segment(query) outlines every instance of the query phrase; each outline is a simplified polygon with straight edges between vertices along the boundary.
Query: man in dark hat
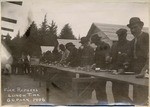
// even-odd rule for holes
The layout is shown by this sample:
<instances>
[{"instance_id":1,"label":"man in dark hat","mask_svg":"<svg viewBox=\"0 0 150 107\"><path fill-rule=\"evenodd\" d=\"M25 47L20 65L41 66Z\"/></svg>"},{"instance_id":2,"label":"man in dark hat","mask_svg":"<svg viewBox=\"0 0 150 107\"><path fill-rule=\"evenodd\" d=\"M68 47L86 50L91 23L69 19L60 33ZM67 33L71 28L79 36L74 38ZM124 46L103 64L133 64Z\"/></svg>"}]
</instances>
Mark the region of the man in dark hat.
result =
<instances>
[{"instance_id":1,"label":"man in dark hat","mask_svg":"<svg viewBox=\"0 0 150 107\"><path fill-rule=\"evenodd\" d=\"M124 63L127 63L125 64L129 63L130 46L129 41L126 39L127 35L127 30L122 28L118 30L117 29L116 33L118 37L118 42L114 43L111 49L110 56L111 54L112 59L111 64L112 62L112 69L124 69Z\"/></svg>"},{"instance_id":2,"label":"man in dark hat","mask_svg":"<svg viewBox=\"0 0 150 107\"><path fill-rule=\"evenodd\" d=\"M80 48L79 46L78 54L79 64L80 64L79 66L83 68L86 68L86 71L89 71L91 67L91 66L93 63L94 53L94 49L90 46L89 41L90 40L86 37L82 37L80 42L81 44ZM85 82L79 83L81 84L77 86L79 86L79 91L77 92L82 93L86 88L86 95L84 94L81 96L82 100L87 100L91 99L92 95L93 88L92 85L93 85L92 83L88 81L89 82ZM89 81L90 76L88 75L80 74L80 78L84 78L85 81L86 77Z\"/></svg>"},{"instance_id":3,"label":"man in dark hat","mask_svg":"<svg viewBox=\"0 0 150 107\"><path fill-rule=\"evenodd\" d=\"M98 34L94 34L91 38L91 43L94 43L97 47L95 51L94 62L96 65L96 67L98 67L102 69L106 69L107 67L107 60L106 62L107 56L109 56L110 47L109 44L106 43L101 40L101 37L98 36Z\"/></svg>"},{"instance_id":4,"label":"man in dark hat","mask_svg":"<svg viewBox=\"0 0 150 107\"><path fill-rule=\"evenodd\" d=\"M141 18L136 17L132 17L130 20L128 25L127 25L130 29L131 33L133 34L134 38L131 42L131 55L132 61L131 66L133 71L137 74L139 74L145 65L148 59L149 45L149 34L142 31L142 30L144 23L139 19ZM148 99L148 89L147 87L139 86L134 86L133 93L133 97L134 103L139 104L144 104Z\"/></svg>"},{"instance_id":5,"label":"man in dark hat","mask_svg":"<svg viewBox=\"0 0 150 107\"><path fill-rule=\"evenodd\" d=\"M82 44L79 49L80 57L81 57L80 60L80 66L83 67L92 65L93 61L94 53L94 49L90 46L89 41L90 40L86 37L82 37L80 43Z\"/></svg>"},{"instance_id":6,"label":"man in dark hat","mask_svg":"<svg viewBox=\"0 0 150 107\"><path fill-rule=\"evenodd\" d=\"M122 72L128 71L128 69L130 61L129 57L130 53L130 46L129 42L130 43L126 38L127 34L127 30L122 28L118 30L117 29L116 33L118 37L118 42L114 43L112 47L110 53L111 58L112 56L111 66L112 64L111 69L119 71L117 72L119 73L124 73ZM129 84L125 83L121 83L116 81L113 82L112 80L113 85L112 83L112 90L115 102L116 103L130 103L132 102L128 95L129 91Z\"/></svg>"},{"instance_id":7,"label":"man in dark hat","mask_svg":"<svg viewBox=\"0 0 150 107\"><path fill-rule=\"evenodd\" d=\"M102 41L101 40L101 36L100 38L98 34L94 34L91 38L91 43L93 43L97 46L95 51L94 62L96 66L96 68L105 69L107 68L107 59L106 61L108 54L109 56L110 46L108 44ZM98 102L101 106L101 104L105 104L109 103L107 101L106 86L106 80L101 79L97 79L97 80L94 85L95 91L96 91L96 95Z\"/></svg>"},{"instance_id":8,"label":"man in dark hat","mask_svg":"<svg viewBox=\"0 0 150 107\"><path fill-rule=\"evenodd\" d=\"M69 66L73 67L77 67L79 64L79 63L78 59L79 61L78 56L78 50L72 42L70 42L65 45L66 47L70 52L70 53L67 59L66 60L66 64L67 62Z\"/></svg>"}]
</instances>

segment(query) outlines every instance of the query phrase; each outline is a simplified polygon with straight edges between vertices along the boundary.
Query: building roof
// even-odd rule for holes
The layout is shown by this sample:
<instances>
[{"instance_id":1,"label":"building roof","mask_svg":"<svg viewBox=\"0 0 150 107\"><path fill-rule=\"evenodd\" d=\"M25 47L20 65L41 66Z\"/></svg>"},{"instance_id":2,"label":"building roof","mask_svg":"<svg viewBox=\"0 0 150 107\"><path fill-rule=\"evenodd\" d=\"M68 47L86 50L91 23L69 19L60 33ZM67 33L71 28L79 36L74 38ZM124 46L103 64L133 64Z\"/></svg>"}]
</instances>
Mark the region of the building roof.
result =
<instances>
[{"instance_id":1,"label":"building roof","mask_svg":"<svg viewBox=\"0 0 150 107\"><path fill-rule=\"evenodd\" d=\"M113 41L117 41L118 40L116 32L118 29L123 28L127 29L127 38L128 40L132 40L133 39L133 35L131 33L129 28L125 25L119 25L111 24L97 23L93 23L91 26L91 27L88 32L87 37L91 38L90 37L91 35L98 32L102 32L107 35L108 38ZM143 30L143 31L148 32L148 28L144 27Z\"/></svg>"}]
</instances>

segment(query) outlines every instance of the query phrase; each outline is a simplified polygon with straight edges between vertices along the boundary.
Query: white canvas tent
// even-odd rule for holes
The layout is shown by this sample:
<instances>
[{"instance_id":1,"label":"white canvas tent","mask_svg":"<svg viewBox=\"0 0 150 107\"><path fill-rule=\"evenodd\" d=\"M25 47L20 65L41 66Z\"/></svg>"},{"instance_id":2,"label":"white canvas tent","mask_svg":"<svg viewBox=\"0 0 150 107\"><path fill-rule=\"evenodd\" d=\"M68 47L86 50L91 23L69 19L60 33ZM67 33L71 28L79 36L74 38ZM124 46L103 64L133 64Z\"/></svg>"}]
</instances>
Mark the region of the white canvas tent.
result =
<instances>
[{"instance_id":1,"label":"white canvas tent","mask_svg":"<svg viewBox=\"0 0 150 107\"><path fill-rule=\"evenodd\" d=\"M10 64L11 65L13 61L13 59L11 53L10 53L8 48L3 41L1 44L1 66L2 68L5 67L6 64Z\"/></svg>"},{"instance_id":2,"label":"white canvas tent","mask_svg":"<svg viewBox=\"0 0 150 107\"><path fill-rule=\"evenodd\" d=\"M70 42L71 42L76 46L74 47L78 48L82 45L78 42L81 40L77 40L67 39L57 39L59 44L64 44L64 45Z\"/></svg>"},{"instance_id":3,"label":"white canvas tent","mask_svg":"<svg viewBox=\"0 0 150 107\"><path fill-rule=\"evenodd\" d=\"M54 46L41 46L42 54L47 51L51 51L52 52L54 48Z\"/></svg>"}]
</instances>

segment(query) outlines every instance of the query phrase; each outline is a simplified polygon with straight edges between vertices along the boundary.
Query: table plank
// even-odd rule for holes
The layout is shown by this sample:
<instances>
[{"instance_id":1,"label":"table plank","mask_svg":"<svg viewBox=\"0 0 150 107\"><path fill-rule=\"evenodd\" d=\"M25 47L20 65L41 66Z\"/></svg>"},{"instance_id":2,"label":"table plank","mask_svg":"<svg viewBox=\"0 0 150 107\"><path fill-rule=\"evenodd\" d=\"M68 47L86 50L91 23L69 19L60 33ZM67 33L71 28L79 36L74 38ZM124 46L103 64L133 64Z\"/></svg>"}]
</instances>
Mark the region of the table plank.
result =
<instances>
[{"instance_id":1,"label":"table plank","mask_svg":"<svg viewBox=\"0 0 150 107\"><path fill-rule=\"evenodd\" d=\"M125 82L130 84L137 85L148 86L149 79L143 78L135 78L135 75L114 75L109 72L94 72L96 71L88 72L84 71L70 68L68 67L69 68L55 66L51 65L42 64L38 65L44 67L49 67L57 69L61 71L73 73L79 74L83 74L96 77L112 81L116 81Z\"/></svg>"}]
</instances>

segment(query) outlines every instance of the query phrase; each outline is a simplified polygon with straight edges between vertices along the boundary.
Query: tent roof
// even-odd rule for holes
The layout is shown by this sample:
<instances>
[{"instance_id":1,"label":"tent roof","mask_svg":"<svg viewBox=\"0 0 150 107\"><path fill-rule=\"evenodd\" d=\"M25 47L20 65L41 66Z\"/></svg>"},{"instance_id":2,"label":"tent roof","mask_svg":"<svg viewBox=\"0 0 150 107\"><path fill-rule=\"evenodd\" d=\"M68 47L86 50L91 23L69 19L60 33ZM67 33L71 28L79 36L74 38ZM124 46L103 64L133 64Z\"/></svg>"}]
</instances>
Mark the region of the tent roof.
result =
<instances>
[{"instance_id":1,"label":"tent roof","mask_svg":"<svg viewBox=\"0 0 150 107\"><path fill-rule=\"evenodd\" d=\"M77 48L78 48L82 45L79 43L80 40L67 39L57 39L59 44L64 44L64 45L68 43L68 42L72 42L75 46Z\"/></svg>"},{"instance_id":2,"label":"tent roof","mask_svg":"<svg viewBox=\"0 0 150 107\"><path fill-rule=\"evenodd\" d=\"M127 35L128 33L127 38L128 40L132 40L133 39L133 35L131 33L129 28L125 25L119 25L111 24L97 23L93 23L91 26L91 27L87 35L87 37L91 38L90 37L91 35L97 32L103 32L107 35L110 40L117 41L118 40L116 32L118 29L123 28L127 29ZM144 27L143 30L143 31L148 32L148 28Z\"/></svg>"},{"instance_id":3,"label":"tent roof","mask_svg":"<svg viewBox=\"0 0 150 107\"><path fill-rule=\"evenodd\" d=\"M49 51L51 51L52 52L54 48L54 46L41 46L42 53Z\"/></svg>"}]
</instances>

